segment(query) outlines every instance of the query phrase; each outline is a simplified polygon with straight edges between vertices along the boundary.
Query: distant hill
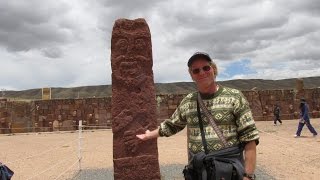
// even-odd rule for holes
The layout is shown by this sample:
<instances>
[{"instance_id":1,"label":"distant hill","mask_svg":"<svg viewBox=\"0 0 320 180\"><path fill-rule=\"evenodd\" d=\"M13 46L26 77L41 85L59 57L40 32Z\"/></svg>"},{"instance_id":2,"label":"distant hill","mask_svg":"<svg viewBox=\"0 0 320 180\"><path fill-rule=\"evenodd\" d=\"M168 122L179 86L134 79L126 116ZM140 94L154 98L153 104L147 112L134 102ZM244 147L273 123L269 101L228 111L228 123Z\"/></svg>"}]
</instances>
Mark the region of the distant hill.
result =
<instances>
[{"instance_id":1,"label":"distant hill","mask_svg":"<svg viewBox=\"0 0 320 180\"><path fill-rule=\"evenodd\" d=\"M224 86L240 89L238 90L250 90L252 89L261 90L292 89L295 89L296 81L297 79L270 80L257 79L237 79L239 80L219 81L218 83ZM52 87L52 99L66 99L98 97L104 97L111 96L112 90L110 85L99 85L97 86L87 86L67 88L56 87ZM192 82L178 82L174 83L156 83L156 94L185 94L196 90L195 84ZM42 94L41 89L28 89L30 90L16 91L5 91L4 97L8 98L29 100L36 99L41 99ZM320 77L308 77L306 78L302 78L304 83L304 88L308 89L320 87Z\"/></svg>"}]
</instances>

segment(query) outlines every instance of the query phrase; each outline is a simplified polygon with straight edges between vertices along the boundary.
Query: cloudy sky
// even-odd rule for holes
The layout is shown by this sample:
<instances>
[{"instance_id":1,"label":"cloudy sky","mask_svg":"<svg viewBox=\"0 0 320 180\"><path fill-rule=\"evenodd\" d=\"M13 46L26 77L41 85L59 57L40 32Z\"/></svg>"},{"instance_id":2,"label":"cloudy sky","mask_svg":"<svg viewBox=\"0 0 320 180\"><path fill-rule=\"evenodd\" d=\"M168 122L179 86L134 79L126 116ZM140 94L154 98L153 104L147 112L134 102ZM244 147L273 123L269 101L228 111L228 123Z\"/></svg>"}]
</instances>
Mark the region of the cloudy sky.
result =
<instances>
[{"instance_id":1,"label":"cloudy sky","mask_svg":"<svg viewBox=\"0 0 320 180\"><path fill-rule=\"evenodd\" d=\"M153 68L155 82L160 83L186 81L192 81L187 72L186 60L196 51L203 51L208 52L218 65L219 71L218 81L234 79L280 79L315 76L320 76L320 0L234 0L230 1L220 0L187 0L50 0L0 0L0 88L8 90L20 90L47 87L69 87L111 84L110 52L112 28L115 20L121 18L133 19L140 18L145 18L150 28L152 39L153 59L154 63Z\"/></svg>"}]
</instances>

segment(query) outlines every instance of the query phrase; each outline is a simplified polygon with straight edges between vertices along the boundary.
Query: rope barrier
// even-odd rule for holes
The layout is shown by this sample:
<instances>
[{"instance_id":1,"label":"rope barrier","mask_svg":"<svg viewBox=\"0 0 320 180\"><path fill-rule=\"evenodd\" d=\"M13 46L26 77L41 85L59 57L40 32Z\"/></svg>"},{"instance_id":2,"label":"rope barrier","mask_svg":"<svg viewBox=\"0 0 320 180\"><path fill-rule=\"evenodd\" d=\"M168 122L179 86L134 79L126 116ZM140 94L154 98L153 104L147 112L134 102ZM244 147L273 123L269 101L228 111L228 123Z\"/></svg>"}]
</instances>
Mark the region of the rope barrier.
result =
<instances>
[{"instance_id":1,"label":"rope barrier","mask_svg":"<svg viewBox=\"0 0 320 180\"><path fill-rule=\"evenodd\" d=\"M82 134L82 122L80 119L79 124L79 128L78 133L79 131L78 138L78 157L77 161L76 161L68 168L59 175L58 176L58 177L54 179L57 179L61 177L61 176L71 169L74 165L78 163L78 171L81 171L81 158L82 160L81 151L82 147L81 146L81 139L83 139ZM65 162L70 159L66 159L64 160L59 162L53 165L39 173L35 175L30 178L26 179L29 180L30 180L52 169L58 165L63 163L64 162ZM41 155L54 150L61 148L62 147L58 147L58 148L51 149L42 153L41 154ZM30 156L23 159L33 158L31 157L40 156L38 155L33 155L35 156ZM17 162L20 160L12 162L11 163ZM73 142L75 140L73 140L69 142Z\"/></svg>"},{"instance_id":2,"label":"rope barrier","mask_svg":"<svg viewBox=\"0 0 320 180\"><path fill-rule=\"evenodd\" d=\"M81 139L83 138L82 135L82 122L80 119L79 124L79 129L78 133L79 131L78 137L79 141L78 139L78 167L80 172L81 170L81 158L82 160L81 153L81 148L82 150L81 143L82 143Z\"/></svg>"},{"instance_id":3,"label":"rope barrier","mask_svg":"<svg viewBox=\"0 0 320 180\"><path fill-rule=\"evenodd\" d=\"M111 128L111 126L97 126L85 125L81 126L84 127L88 127L101 128Z\"/></svg>"},{"instance_id":4,"label":"rope barrier","mask_svg":"<svg viewBox=\"0 0 320 180\"><path fill-rule=\"evenodd\" d=\"M71 169L74 165L78 163L78 160L76 161L69 167L59 175L57 176L59 177L55 178L55 180L59 179L61 176ZM78 170L78 172L79 172L79 171Z\"/></svg>"},{"instance_id":5,"label":"rope barrier","mask_svg":"<svg viewBox=\"0 0 320 180\"><path fill-rule=\"evenodd\" d=\"M39 176L44 173L52 169L58 165L63 163L64 162L65 162L70 159L66 159L62 161L60 161L57 163L48 168L37 174L32 176L33 177L31 177L26 180L30 180L38 176Z\"/></svg>"},{"instance_id":6,"label":"rope barrier","mask_svg":"<svg viewBox=\"0 0 320 180\"><path fill-rule=\"evenodd\" d=\"M21 130L30 129L34 130L43 129L47 129L51 128L52 130L52 127L22 127L20 128L0 128L0 130ZM88 127L103 128L110 128L112 127L108 125L104 126L101 126L97 125L99 126L95 125L97 126L87 125L83 125L83 127ZM74 128L79 126L70 126L68 127L60 127L60 129L69 128Z\"/></svg>"},{"instance_id":7,"label":"rope barrier","mask_svg":"<svg viewBox=\"0 0 320 180\"><path fill-rule=\"evenodd\" d=\"M20 136L14 136L15 140L16 140L23 144L27 142L26 141L24 137ZM53 147L60 146L64 146L65 144L59 145L62 143L60 142L59 142L54 145L51 146ZM40 142L38 142L33 141L31 142L34 146L34 144L42 145L40 146L44 145ZM70 141L67 143L68 144L73 141L76 141L74 140ZM8 144L9 142L10 144L10 141L6 141L8 142L4 142ZM28 142L29 145L30 143L30 142ZM64 141L63 143L65 143Z\"/></svg>"},{"instance_id":8,"label":"rope barrier","mask_svg":"<svg viewBox=\"0 0 320 180\"><path fill-rule=\"evenodd\" d=\"M28 156L23 158L21 158L15 161L9 162L6 163L8 164L12 164L23 160L32 158L43 155L44 154L45 154L58 149L63 147L64 146L68 145L69 144L74 141L76 140L71 140L73 141L69 141L69 142L62 145L56 148L50 149L39 154L35 155Z\"/></svg>"},{"instance_id":9,"label":"rope barrier","mask_svg":"<svg viewBox=\"0 0 320 180\"><path fill-rule=\"evenodd\" d=\"M82 150L81 143L81 139L83 139L82 134L83 130L81 129L84 127L97 127L101 128L101 126L82 126L82 123L80 120L81 123L79 123L79 128L78 133L79 131L78 140L78 161L77 159L78 167L79 171L81 171L81 162L82 158L81 151ZM23 158L21 158L15 161L7 162L7 164L14 164L14 163L22 161L26 159L30 159L36 157L42 156L43 155L61 148L77 140L73 140L71 141L70 141L61 145L57 145L60 147L50 149L39 154L35 155L28 156ZM31 179L40 175L49 170L53 168L59 164L61 164L61 162L59 162L43 171L40 173L28 179ZM96 129L99 130L104 130L102 129ZM62 161L63 162L67 160ZM88 129L87 131L89 131Z\"/></svg>"}]
</instances>

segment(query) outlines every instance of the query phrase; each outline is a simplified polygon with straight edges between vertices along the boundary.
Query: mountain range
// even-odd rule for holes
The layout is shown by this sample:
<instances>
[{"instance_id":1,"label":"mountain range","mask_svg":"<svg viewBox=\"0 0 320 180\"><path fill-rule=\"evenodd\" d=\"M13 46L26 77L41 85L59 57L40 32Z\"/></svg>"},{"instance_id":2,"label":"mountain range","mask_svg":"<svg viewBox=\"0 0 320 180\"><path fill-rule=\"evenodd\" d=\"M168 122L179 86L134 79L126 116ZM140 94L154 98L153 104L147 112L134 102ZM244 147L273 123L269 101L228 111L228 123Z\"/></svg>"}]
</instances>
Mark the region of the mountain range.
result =
<instances>
[{"instance_id":1,"label":"mountain range","mask_svg":"<svg viewBox=\"0 0 320 180\"><path fill-rule=\"evenodd\" d=\"M239 89L240 90L266 90L289 89L296 89L296 83L298 79L293 78L291 79L274 80L252 79L239 79L224 81L217 81L221 85ZM59 87L51 87L52 99L72 99L79 98L106 97L111 96L112 92L112 85L97 85L95 86L91 86L71 87L67 88ZM192 82L178 82L174 83L155 83L156 90L156 94L185 94L196 90L196 85ZM9 90L1 92L2 98L8 98L16 100L33 100L42 98L42 88L32 89L17 91L11 91ZM298 80L303 80L303 84L305 89L309 89L316 88L320 87L320 76L318 77L311 77L301 78Z\"/></svg>"}]
</instances>

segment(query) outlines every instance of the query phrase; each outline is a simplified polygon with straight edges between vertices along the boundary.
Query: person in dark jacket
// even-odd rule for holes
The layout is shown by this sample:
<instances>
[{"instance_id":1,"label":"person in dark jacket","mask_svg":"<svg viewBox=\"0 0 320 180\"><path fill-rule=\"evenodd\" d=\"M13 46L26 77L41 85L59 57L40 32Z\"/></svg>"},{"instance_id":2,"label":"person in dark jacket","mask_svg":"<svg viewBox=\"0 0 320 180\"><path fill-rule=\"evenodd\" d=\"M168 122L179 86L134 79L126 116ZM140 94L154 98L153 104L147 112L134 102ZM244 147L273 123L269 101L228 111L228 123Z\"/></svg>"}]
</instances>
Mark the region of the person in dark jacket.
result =
<instances>
[{"instance_id":1,"label":"person in dark jacket","mask_svg":"<svg viewBox=\"0 0 320 180\"><path fill-rule=\"evenodd\" d=\"M307 104L305 99L303 98L302 97L300 104L300 117L299 122L298 129L296 133L295 137L300 137L302 129L303 129L304 125L306 125L311 133L312 133L314 137L318 134L311 124L310 119L308 114L309 112L308 104Z\"/></svg>"},{"instance_id":2,"label":"person in dark jacket","mask_svg":"<svg viewBox=\"0 0 320 180\"><path fill-rule=\"evenodd\" d=\"M282 122L280 118L280 108L278 104L276 104L274 108L274 125L277 125L277 121L279 121L280 125L282 125Z\"/></svg>"}]
</instances>

